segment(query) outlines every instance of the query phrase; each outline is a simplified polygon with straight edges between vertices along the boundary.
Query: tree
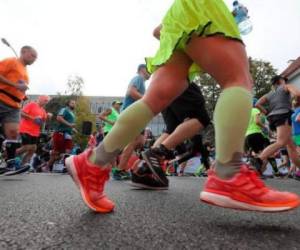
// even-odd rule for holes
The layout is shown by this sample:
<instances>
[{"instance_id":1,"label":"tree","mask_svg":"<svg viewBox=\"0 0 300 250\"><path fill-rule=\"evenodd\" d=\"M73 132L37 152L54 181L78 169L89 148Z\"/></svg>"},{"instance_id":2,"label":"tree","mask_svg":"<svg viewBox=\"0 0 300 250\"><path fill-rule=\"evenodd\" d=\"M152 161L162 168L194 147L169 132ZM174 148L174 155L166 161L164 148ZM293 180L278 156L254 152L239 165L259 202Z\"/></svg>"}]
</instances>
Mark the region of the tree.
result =
<instances>
[{"instance_id":1,"label":"tree","mask_svg":"<svg viewBox=\"0 0 300 250\"><path fill-rule=\"evenodd\" d=\"M213 78L208 74L204 74L200 76L199 76L194 79L195 83L199 86L205 99L206 105L206 109L207 109L210 116L211 118L215 107L215 106L219 97L221 90L220 86L218 85L214 78Z\"/></svg>"},{"instance_id":2,"label":"tree","mask_svg":"<svg viewBox=\"0 0 300 250\"><path fill-rule=\"evenodd\" d=\"M249 60L250 68L250 72L252 76L253 80L253 89L254 97L259 98L270 91L271 89L271 79L276 75L277 71L272 65L270 62L262 60L252 59L250 56Z\"/></svg>"},{"instance_id":3,"label":"tree","mask_svg":"<svg viewBox=\"0 0 300 250\"><path fill-rule=\"evenodd\" d=\"M211 119L213 119L213 112L220 94L221 90L220 86L217 83L214 78L213 78L208 74L204 74L200 76L199 76L194 79L195 83L199 86L205 99L205 102L206 108ZM208 126L203 133L204 141L209 141L213 146L214 142L214 138L215 136L214 131L214 127L212 126Z\"/></svg>"},{"instance_id":4,"label":"tree","mask_svg":"<svg viewBox=\"0 0 300 250\"><path fill-rule=\"evenodd\" d=\"M82 130L83 122L89 121L92 122L93 126L94 127L96 123L96 117L91 112L91 107L90 102L87 97L84 97L83 94L84 81L82 77L74 75L73 76L69 76L67 83L67 89L65 92L65 94L70 96L68 97L76 100L75 116L76 118L76 129L80 132L74 135L74 142L80 145L82 147L80 148L85 148L88 140L88 136L81 134Z\"/></svg>"},{"instance_id":5,"label":"tree","mask_svg":"<svg viewBox=\"0 0 300 250\"><path fill-rule=\"evenodd\" d=\"M90 104L88 98L82 95L82 90L84 86L84 81L82 77L78 76L69 76L67 83L67 88L63 95L58 93L56 97L52 98L50 102L46 106L47 111L53 113L53 117L48 126L49 129L54 129L58 125L56 120L59 110L64 107L69 100L72 99L76 100L75 116L76 118L76 129L80 132L74 135L74 142L78 144L83 148L85 147L88 139L86 135L82 135L82 125L84 121L89 121L93 124L97 123L96 122L96 117L91 113Z\"/></svg>"},{"instance_id":6,"label":"tree","mask_svg":"<svg viewBox=\"0 0 300 250\"><path fill-rule=\"evenodd\" d=\"M52 98L48 104L47 103L46 109L48 112L53 113L53 117L51 121L48 122L48 128L50 129L54 129L56 125L57 127L57 122L56 120L57 114L61 108L65 106L67 102L71 99L75 99L76 100L82 96L82 90L84 85L84 81L82 77L74 75L73 76L69 76L67 82L67 88L64 92L64 94L62 94L58 92L56 97Z\"/></svg>"},{"instance_id":7,"label":"tree","mask_svg":"<svg viewBox=\"0 0 300 250\"><path fill-rule=\"evenodd\" d=\"M84 81L82 77L74 75L70 76L69 77L67 83L67 90L65 91L65 95L70 95L70 96L78 98L78 97L82 96L82 90L84 85Z\"/></svg>"},{"instance_id":8,"label":"tree","mask_svg":"<svg viewBox=\"0 0 300 250\"><path fill-rule=\"evenodd\" d=\"M95 126L96 122L96 116L91 113L90 104L90 102L88 98L83 96L80 96L77 100L75 112L76 118L76 129L80 132L74 135L74 142L80 144L81 148L85 148L88 140L87 136L82 134L81 132L82 130L83 122L88 121L92 122L93 126L92 130Z\"/></svg>"}]
</instances>

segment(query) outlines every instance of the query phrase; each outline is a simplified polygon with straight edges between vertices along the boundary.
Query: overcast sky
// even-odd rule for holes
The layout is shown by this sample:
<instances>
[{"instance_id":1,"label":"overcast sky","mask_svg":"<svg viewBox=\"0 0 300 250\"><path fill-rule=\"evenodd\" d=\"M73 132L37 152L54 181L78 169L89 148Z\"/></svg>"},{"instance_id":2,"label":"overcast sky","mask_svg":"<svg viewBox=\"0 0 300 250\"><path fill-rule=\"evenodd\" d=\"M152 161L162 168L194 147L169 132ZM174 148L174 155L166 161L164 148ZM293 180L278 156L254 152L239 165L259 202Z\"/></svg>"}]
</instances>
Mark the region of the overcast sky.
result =
<instances>
[{"instance_id":1,"label":"overcast sky","mask_svg":"<svg viewBox=\"0 0 300 250\"><path fill-rule=\"evenodd\" d=\"M38 60L33 65L28 67L31 80L29 94L54 94L65 89L67 80L70 75L79 75L85 80L84 94L89 95L114 96L124 96L129 80L135 75L137 64L142 63L145 56L153 56L159 44L152 36L152 30L160 21L173 0L50 0L0 0L1 13L0 18L0 38L5 37L18 51L22 45L28 44L36 48L39 54ZM248 7L253 25L252 33L244 37L249 56L270 61L281 72L287 65L287 61L300 56L300 0L245 0L241 2ZM13 53L5 46L0 43L0 58L11 57ZM226 0L227 5L231 8L232 1Z\"/></svg>"}]
</instances>

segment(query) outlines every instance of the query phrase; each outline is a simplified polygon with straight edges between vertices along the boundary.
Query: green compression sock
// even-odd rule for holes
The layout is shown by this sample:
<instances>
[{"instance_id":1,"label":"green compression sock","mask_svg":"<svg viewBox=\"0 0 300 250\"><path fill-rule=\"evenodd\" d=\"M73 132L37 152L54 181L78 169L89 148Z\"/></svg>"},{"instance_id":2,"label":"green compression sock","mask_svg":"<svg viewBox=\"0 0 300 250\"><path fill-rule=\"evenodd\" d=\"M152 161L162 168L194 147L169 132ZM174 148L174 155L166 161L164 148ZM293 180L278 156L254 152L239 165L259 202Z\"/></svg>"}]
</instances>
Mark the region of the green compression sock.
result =
<instances>
[{"instance_id":1,"label":"green compression sock","mask_svg":"<svg viewBox=\"0 0 300 250\"><path fill-rule=\"evenodd\" d=\"M215 133L216 149L216 172L219 177L225 179L230 178L239 171L242 162L244 143L245 134L248 126L252 104L252 97L251 92L241 87L231 87L223 90L217 103L214 114Z\"/></svg>"},{"instance_id":2,"label":"green compression sock","mask_svg":"<svg viewBox=\"0 0 300 250\"><path fill-rule=\"evenodd\" d=\"M102 166L113 160L121 151L126 145L135 139L138 134L142 131L155 115L153 113L146 103L141 100L139 100L126 109L124 112L122 112L117 121L114 125L112 129L109 133L104 139L102 143L96 148L90 158L90 161L98 165Z\"/></svg>"}]
</instances>

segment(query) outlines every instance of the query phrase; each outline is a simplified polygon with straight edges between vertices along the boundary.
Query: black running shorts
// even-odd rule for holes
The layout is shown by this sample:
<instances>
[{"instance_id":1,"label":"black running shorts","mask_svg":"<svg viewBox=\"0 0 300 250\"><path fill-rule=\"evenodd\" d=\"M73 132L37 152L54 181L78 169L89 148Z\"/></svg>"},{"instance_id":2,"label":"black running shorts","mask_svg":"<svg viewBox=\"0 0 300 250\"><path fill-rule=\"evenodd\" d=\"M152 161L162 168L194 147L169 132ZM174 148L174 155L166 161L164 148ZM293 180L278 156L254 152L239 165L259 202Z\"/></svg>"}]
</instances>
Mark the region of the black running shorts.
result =
<instances>
[{"instance_id":1,"label":"black running shorts","mask_svg":"<svg viewBox=\"0 0 300 250\"><path fill-rule=\"evenodd\" d=\"M187 119L197 118L205 128L207 126L210 124L210 118L205 107L205 100L203 96L199 87L195 83L190 83L187 89L178 97L162 112L163 118L166 124L165 133L171 134L176 128L179 125Z\"/></svg>"}]
</instances>

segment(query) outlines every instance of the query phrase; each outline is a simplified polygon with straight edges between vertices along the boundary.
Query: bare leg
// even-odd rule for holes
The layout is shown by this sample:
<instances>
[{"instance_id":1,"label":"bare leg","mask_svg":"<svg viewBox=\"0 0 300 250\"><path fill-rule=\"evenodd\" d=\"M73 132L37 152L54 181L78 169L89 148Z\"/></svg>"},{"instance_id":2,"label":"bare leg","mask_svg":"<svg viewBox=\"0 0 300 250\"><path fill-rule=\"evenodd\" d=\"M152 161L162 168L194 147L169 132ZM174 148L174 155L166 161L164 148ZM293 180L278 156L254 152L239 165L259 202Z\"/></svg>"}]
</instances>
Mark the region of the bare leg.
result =
<instances>
[{"instance_id":1,"label":"bare leg","mask_svg":"<svg viewBox=\"0 0 300 250\"><path fill-rule=\"evenodd\" d=\"M188 83L186 79L188 75L188 71L190 66L192 62L187 55L182 52L174 52L173 56L170 59L165 65L161 67L153 74L151 83L146 93L142 98L148 105L154 114L157 114L167 107L170 103L186 89Z\"/></svg>"},{"instance_id":2,"label":"bare leg","mask_svg":"<svg viewBox=\"0 0 300 250\"><path fill-rule=\"evenodd\" d=\"M93 154L90 157L90 161L100 166L104 166L120 153L121 150L130 142L134 139L153 117L164 109L179 95L186 89L188 72L192 62L185 53L176 51L167 63L158 69L152 76L150 86L141 100L136 102L123 112L122 113L110 132L104 139L102 143L95 149ZM139 119L135 119L138 115Z\"/></svg>"},{"instance_id":3,"label":"bare leg","mask_svg":"<svg viewBox=\"0 0 300 250\"><path fill-rule=\"evenodd\" d=\"M298 167L300 167L300 158L297 151L297 148L293 141L291 137L290 137L288 141L287 146L288 154L293 164L294 165Z\"/></svg>"},{"instance_id":4,"label":"bare leg","mask_svg":"<svg viewBox=\"0 0 300 250\"><path fill-rule=\"evenodd\" d=\"M260 155L259 158L264 161L265 161L272 155L281 148L281 147L286 146L289 141L289 139L291 136L291 127L287 124L277 127L276 131L277 133L277 138L276 142L270 145L266 148L263 151Z\"/></svg>"},{"instance_id":5,"label":"bare leg","mask_svg":"<svg viewBox=\"0 0 300 250\"><path fill-rule=\"evenodd\" d=\"M243 163L242 159L244 147L244 137L249 121L252 104L252 98L251 93L252 81L249 69L248 59L243 44L237 41L227 39L221 36L214 36L212 37L193 37L188 45L186 49L187 53L193 60L197 64L214 78L221 86L223 90L219 98L214 114L214 120L216 135L216 171L219 177L224 178L231 178L234 174L238 172Z\"/></svg>"},{"instance_id":6,"label":"bare leg","mask_svg":"<svg viewBox=\"0 0 300 250\"><path fill-rule=\"evenodd\" d=\"M54 162L60 158L60 153L55 151L51 151L50 156L50 158L48 162L47 163L47 167L50 171L51 170L54 163Z\"/></svg>"},{"instance_id":7,"label":"bare leg","mask_svg":"<svg viewBox=\"0 0 300 250\"><path fill-rule=\"evenodd\" d=\"M21 155L25 152L27 151L27 147L26 146L28 145L24 145L22 146L16 150L16 155Z\"/></svg>"},{"instance_id":8,"label":"bare leg","mask_svg":"<svg viewBox=\"0 0 300 250\"><path fill-rule=\"evenodd\" d=\"M159 147L160 144L168 138L169 134L164 132L164 134L163 132L160 136L155 142L153 146L154 147L152 148Z\"/></svg>"},{"instance_id":9,"label":"bare leg","mask_svg":"<svg viewBox=\"0 0 300 250\"><path fill-rule=\"evenodd\" d=\"M251 90L252 88L252 79L249 70L248 58L245 49L244 45L237 41L228 39L222 36L215 36L211 37L193 37L187 47L187 53L194 62L201 66L203 70L211 75L220 85L222 89L234 86L242 87Z\"/></svg>"},{"instance_id":10,"label":"bare leg","mask_svg":"<svg viewBox=\"0 0 300 250\"><path fill-rule=\"evenodd\" d=\"M19 131L19 123L5 123L4 126L4 133L6 137L6 139L10 140L14 140L18 139Z\"/></svg>"},{"instance_id":11,"label":"bare leg","mask_svg":"<svg viewBox=\"0 0 300 250\"><path fill-rule=\"evenodd\" d=\"M22 165L23 165L30 162L30 160L35 152L37 148L37 146L35 145L25 145L27 146L25 155L23 157L22 161Z\"/></svg>"},{"instance_id":12,"label":"bare leg","mask_svg":"<svg viewBox=\"0 0 300 250\"><path fill-rule=\"evenodd\" d=\"M140 145L142 145L144 140L142 135L139 135L135 140L127 145L123 151L120 157L120 161L118 167L118 169L123 170L128 170L127 164L129 159L134 152L135 149Z\"/></svg>"},{"instance_id":13,"label":"bare leg","mask_svg":"<svg viewBox=\"0 0 300 250\"><path fill-rule=\"evenodd\" d=\"M187 139L191 138L201 130L203 129L203 125L200 123L198 119L189 119L179 125L171 135L165 140L161 143L168 149L172 149L176 147L177 145L181 143Z\"/></svg>"}]
</instances>

